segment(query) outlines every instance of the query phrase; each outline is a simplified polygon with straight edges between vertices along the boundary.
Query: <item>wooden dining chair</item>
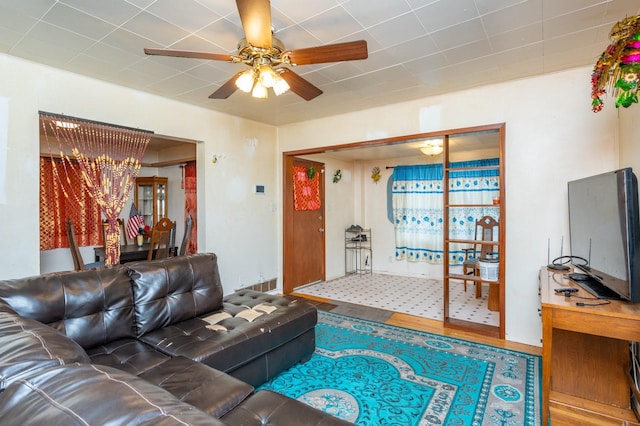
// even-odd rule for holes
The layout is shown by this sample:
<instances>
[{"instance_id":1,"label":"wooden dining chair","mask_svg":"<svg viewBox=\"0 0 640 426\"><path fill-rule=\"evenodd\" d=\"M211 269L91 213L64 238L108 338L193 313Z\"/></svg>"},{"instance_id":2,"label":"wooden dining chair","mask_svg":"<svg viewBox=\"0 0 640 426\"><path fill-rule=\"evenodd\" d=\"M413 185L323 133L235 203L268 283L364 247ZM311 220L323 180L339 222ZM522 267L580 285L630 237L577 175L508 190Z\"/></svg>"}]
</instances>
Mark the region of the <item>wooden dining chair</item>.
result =
<instances>
[{"instance_id":1,"label":"wooden dining chair","mask_svg":"<svg viewBox=\"0 0 640 426\"><path fill-rule=\"evenodd\" d=\"M170 257L172 254L173 247L172 241L174 241L175 229L175 222L174 222L167 218L162 218L154 225L152 230L148 255L147 260L162 259Z\"/></svg>"},{"instance_id":2,"label":"wooden dining chair","mask_svg":"<svg viewBox=\"0 0 640 426\"><path fill-rule=\"evenodd\" d=\"M118 221L120 232L121 242L124 242L124 246L129 244L126 232L126 228L125 223L123 219L119 218ZM106 235L108 226L108 222L109 221L105 220L102 222L103 228L103 244L106 249Z\"/></svg>"},{"instance_id":3,"label":"wooden dining chair","mask_svg":"<svg viewBox=\"0 0 640 426\"><path fill-rule=\"evenodd\" d=\"M66 218L66 228L69 245L74 265L74 270L79 271L101 267L106 265L104 261L85 264L80 252L76 237L75 230L72 222L70 218Z\"/></svg>"},{"instance_id":4,"label":"wooden dining chair","mask_svg":"<svg viewBox=\"0 0 640 426\"><path fill-rule=\"evenodd\" d=\"M191 233L193 225L193 220L191 216L192 215L188 215L185 221L185 230L182 242L179 251L179 256L184 256L187 252L190 241Z\"/></svg>"},{"instance_id":5,"label":"wooden dining chair","mask_svg":"<svg viewBox=\"0 0 640 426\"><path fill-rule=\"evenodd\" d=\"M477 220L475 224L475 234L474 238L476 242L472 247L463 249L465 253L465 259L463 262L463 275L479 275L478 263L480 258L487 258L489 254L493 254L498 242L494 240L494 236L497 235L499 223L491 216L486 215ZM476 298L481 297L481 283L476 281ZM467 291L467 282L465 279L464 284L464 290ZM495 242L495 244L486 244L486 242Z\"/></svg>"}]
</instances>

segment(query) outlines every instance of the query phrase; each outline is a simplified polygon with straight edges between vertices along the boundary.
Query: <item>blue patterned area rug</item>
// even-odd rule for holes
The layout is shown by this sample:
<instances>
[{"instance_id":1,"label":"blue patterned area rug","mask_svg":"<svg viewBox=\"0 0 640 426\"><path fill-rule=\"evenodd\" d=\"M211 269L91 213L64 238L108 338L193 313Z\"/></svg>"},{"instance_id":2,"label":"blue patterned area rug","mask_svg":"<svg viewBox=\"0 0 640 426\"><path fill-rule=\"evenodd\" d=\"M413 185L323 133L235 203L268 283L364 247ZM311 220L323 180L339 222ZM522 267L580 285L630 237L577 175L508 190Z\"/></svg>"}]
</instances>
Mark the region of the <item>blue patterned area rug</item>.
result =
<instances>
[{"instance_id":1,"label":"blue patterned area rug","mask_svg":"<svg viewBox=\"0 0 640 426\"><path fill-rule=\"evenodd\" d=\"M541 360L539 356L475 343L454 338L412 330L326 312L319 311L319 322L316 328L317 349L308 362L293 367L260 387L292 397L321 410L359 425L502 425L540 425L541 401Z\"/></svg>"}]
</instances>

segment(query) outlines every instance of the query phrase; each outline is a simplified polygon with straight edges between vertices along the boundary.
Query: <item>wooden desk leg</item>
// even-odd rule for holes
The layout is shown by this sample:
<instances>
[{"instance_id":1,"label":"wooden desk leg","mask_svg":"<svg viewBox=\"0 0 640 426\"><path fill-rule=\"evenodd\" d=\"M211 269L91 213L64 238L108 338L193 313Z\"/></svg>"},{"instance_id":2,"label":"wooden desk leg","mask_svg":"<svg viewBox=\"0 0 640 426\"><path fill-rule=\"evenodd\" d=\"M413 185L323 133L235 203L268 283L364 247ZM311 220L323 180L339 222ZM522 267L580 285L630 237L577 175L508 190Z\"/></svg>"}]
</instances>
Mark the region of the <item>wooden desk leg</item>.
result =
<instances>
[{"instance_id":1,"label":"wooden desk leg","mask_svg":"<svg viewBox=\"0 0 640 426\"><path fill-rule=\"evenodd\" d=\"M552 323L552 309L542 309L542 383L542 425L549 425L549 404L550 390L551 370L553 330Z\"/></svg>"}]
</instances>

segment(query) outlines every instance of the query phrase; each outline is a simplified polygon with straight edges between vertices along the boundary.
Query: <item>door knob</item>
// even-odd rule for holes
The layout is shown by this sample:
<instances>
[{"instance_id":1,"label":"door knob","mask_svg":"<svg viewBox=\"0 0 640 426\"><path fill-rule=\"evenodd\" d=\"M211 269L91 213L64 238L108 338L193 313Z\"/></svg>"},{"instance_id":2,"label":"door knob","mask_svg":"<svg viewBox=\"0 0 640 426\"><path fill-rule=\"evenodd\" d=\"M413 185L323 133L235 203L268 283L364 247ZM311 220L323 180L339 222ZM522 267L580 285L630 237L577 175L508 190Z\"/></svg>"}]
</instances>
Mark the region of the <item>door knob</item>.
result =
<instances>
[{"instance_id":1,"label":"door knob","mask_svg":"<svg viewBox=\"0 0 640 426\"><path fill-rule=\"evenodd\" d=\"M323 231L324 233L324 227L323 229L322 227L317 230L322 233Z\"/></svg>"}]
</instances>

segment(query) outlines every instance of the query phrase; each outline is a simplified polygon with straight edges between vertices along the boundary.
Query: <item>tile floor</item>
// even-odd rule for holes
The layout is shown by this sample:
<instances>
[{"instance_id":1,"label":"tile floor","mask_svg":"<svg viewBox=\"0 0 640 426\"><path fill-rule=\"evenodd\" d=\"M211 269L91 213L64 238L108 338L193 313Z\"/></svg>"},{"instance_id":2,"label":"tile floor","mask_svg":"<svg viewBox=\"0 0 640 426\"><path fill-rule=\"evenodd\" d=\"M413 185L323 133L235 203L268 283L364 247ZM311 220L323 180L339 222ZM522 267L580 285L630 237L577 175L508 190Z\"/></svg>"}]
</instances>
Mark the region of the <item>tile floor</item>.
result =
<instances>
[{"instance_id":1,"label":"tile floor","mask_svg":"<svg viewBox=\"0 0 640 426\"><path fill-rule=\"evenodd\" d=\"M296 288L296 293L356 304L438 320L443 320L444 315L443 306L443 284L441 280L380 274L365 274L361 275L350 275L326 282L322 282ZM469 283L466 293L462 283L452 284L450 298L450 314L452 318L460 319L493 326L499 326L499 313L487 310L488 285L483 286L482 298L476 299L473 283Z\"/></svg>"}]
</instances>

